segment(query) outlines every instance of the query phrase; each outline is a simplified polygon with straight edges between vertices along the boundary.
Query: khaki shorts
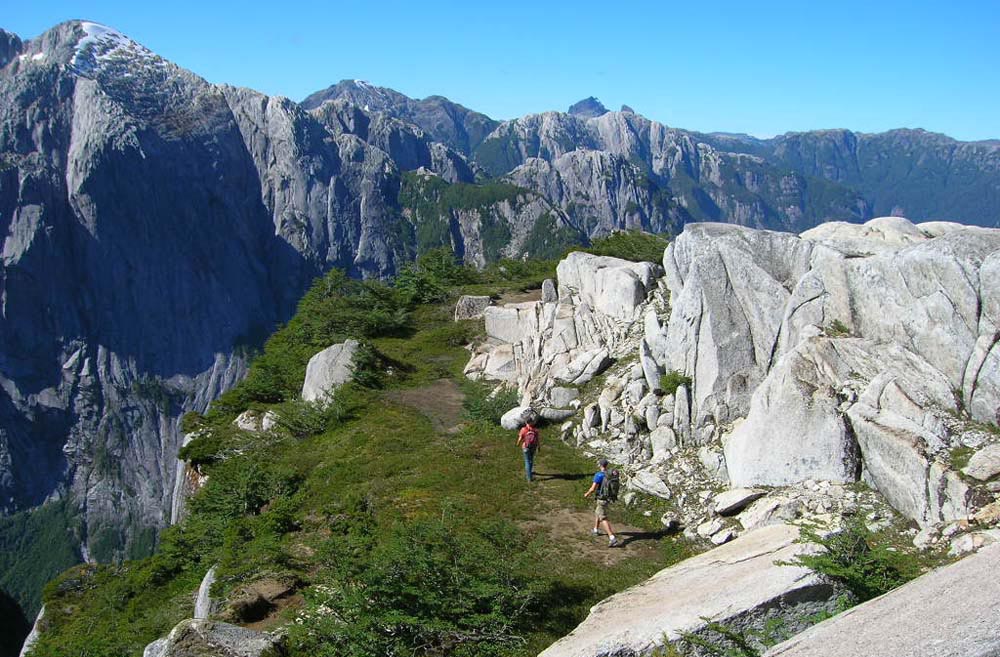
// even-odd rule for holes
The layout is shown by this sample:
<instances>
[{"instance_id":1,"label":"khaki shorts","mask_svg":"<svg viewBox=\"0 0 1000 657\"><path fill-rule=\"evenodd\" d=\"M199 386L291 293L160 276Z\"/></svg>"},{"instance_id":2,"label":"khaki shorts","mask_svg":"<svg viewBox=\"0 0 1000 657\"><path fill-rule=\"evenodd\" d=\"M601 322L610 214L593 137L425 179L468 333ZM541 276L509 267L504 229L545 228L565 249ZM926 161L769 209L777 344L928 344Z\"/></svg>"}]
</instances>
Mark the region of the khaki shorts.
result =
<instances>
[{"instance_id":1,"label":"khaki shorts","mask_svg":"<svg viewBox=\"0 0 1000 657\"><path fill-rule=\"evenodd\" d=\"M609 502L606 500L602 500L598 499L596 504L595 511L595 517L598 522L605 520L607 520L607 507Z\"/></svg>"}]
</instances>

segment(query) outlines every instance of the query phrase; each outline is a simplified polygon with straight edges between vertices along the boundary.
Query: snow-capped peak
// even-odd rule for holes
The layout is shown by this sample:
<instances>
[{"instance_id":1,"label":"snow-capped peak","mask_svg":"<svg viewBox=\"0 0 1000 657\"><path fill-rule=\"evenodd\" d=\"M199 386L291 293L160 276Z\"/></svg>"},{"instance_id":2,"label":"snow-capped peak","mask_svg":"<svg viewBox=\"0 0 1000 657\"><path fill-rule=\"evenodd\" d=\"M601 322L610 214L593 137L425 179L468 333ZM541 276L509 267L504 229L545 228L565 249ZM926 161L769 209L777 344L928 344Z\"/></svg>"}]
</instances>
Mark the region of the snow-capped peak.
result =
<instances>
[{"instance_id":1,"label":"snow-capped peak","mask_svg":"<svg viewBox=\"0 0 1000 657\"><path fill-rule=\"evenodd\" d=\"M368 93L378 97L384 97L385 95L383 90L367 81L359 79L356 79L352 81L358 88Z\"/></svg>"},{"instance_id":2,"label":"snow-capped peak","mask_svg":"<svg viewBox=\"0 0 1000 657\"><path fill-rule=\"evenodd\" d=\"M84 74L92 73L107 63L117 60L122 60L151 64L163 61L157 55L137 42L114 29L98 23L84 21L79 24L85 35L78 41L71 63L73 68Z\"/></svg>"}]
</instances>

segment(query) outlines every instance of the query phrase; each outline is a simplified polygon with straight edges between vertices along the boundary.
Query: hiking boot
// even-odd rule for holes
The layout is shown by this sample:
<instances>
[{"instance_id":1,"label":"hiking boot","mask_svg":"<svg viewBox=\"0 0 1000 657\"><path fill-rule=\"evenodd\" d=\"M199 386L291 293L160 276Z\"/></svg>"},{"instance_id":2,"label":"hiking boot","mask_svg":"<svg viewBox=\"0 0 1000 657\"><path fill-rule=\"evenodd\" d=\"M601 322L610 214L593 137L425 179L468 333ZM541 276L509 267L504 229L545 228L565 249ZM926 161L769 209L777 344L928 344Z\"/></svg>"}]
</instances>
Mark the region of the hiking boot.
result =
<instances>
[{"instance_id":1,"label":"hiking boot","mask_svg":"<svg viewBox=\"0 0 1000 657\"><path fill-rule=\"evenodd\" d=\"M590 532L592 536L597 536L601 534L601 533L598 529L594 528Z\"/></svg>"},{"instance_id":2,"label":"hiking boot","mask_svg":"<svg viewBox=\"0 0 1000 657\"><path fill-rule=\"evenodd\" d=\"M620 542L618 541L617 537L612 537L609 542L608 547L610 548L620 546Z\"/></svg>"}]
</instances>

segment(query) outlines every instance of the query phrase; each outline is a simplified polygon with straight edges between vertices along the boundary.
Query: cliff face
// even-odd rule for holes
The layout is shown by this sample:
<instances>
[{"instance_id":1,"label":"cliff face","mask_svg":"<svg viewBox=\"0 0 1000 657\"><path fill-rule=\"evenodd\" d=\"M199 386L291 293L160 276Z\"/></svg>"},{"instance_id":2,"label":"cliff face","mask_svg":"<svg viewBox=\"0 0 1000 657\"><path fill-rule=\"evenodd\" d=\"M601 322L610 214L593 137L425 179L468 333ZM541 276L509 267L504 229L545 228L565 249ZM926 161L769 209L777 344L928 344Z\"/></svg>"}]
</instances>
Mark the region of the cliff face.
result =
<instances>
[{"instance_id":1,"label":"cliff face","mask_svg":"<svg viewBox=\"0 0 1000 657\"><path fill-rule=\"evenodd\" d=\"M579 221L593 226L591 236L637 226L650 230L663 230L663 225L678 233L686 222L698 221L721 221L753 227L800 231L831 219L859 221L871 216L867 203L859 194L841 185L774 165L758 155L717 150L693 133L671 128L630 112L606 112L593 116L550 112L516 119L500 125L475 151L475 160L490 173L507 176L542 193L556 193L563 201L565 209ZM623 191L618 182L623 178L631 182Z\"/></svg>"},{"instance_id":2,"label":"cliff face","mask_svg":"<svg viewBox=\"0 0 1000 657\"><path fill-rule=\"evenodd\" d=\"M488 136L499 123L483 114L470 110L441 96L433 96L420 100L410 98L391 89L375 86L360 80L346 80L312 94L302 101L302 106L310 110L319 109L325 102L336 100L346 101L368 112L385 113L417 126L433 139L468 156Z\"/></svg>"},{"instance_id":3,"label":"cliff face","mask_svg":"<svg viewBox=\"0 0 1000 657\"><path fill-rule=\"evenodd\" d=\"M416 239L417 214L400 207L402 172L418 168L444 185L472 183L476 173L462 154L435 140L414 123L340 99L308 112L296 103L244 89L209 84L112 29L92 23L70 21L27 43L4 32L0 41L0 225L4 241L0 337L0 512L11 513L69 494L82 520L77 533L83 558L104 560L147 551L155 530L169 521L181 413L204 407L245 373L247 346L256 345L291 312L309 281L335 266L356 277L385 277L426 248L447 244L476 263L517 252L541 216L553 211L556 224L564 218L548 204L525 190L472 207L439 207L427 221L452 224L433 245Z\"/></svg>"},{"instance_id":4,"label":"cliff face","mask_svg":"<svg viewBox=\"0 0 1000 657\"><path fill-rule=\"evenodd\" d=\"M858 133L847 130L823 130L782 135L768 140L720 135L698 135L701 139L719 149L757 155L778 166L847 186L864 196L876 216L892 214L928 220L948 220L988 227L1000 226L1000 143L994 141L960 142L945 136L920 130L899 129L877 134Z\"/></svg>"},{"instance_id":5,"label":"cliff face","mask_svg":"<svg viewBox=\"0 0 1000 657\"><path fill-rule=\"evenodd\" d=\"M181 412L201 408L241 377L246 361L233 347L258 343L277 322L287 317L307 283L319 272L338 265L358 276L383 276L395 271L400 251L390 236L400 175L388 154L350 133L333 134L296 104L240 89L214 86L164 60L119 33L96 24L75 22L62 25L23 46L0 72L0 221L4 238L0 327L0 508L10 513L71 492L82 516L83 555L104 560L148 547L150 530L167 522Z\"/></svg>"}]
</instances>

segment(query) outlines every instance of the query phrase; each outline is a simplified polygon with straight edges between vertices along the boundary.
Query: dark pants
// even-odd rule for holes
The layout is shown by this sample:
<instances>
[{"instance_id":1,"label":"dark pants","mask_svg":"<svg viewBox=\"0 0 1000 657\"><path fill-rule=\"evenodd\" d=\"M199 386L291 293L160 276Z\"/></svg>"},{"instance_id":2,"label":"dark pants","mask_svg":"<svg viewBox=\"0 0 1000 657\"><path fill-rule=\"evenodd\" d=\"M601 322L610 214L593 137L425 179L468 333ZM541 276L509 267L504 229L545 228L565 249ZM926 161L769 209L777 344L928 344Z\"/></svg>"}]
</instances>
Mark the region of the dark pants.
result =
<instances>
[{"instance_id":1,"label":"dark pants","mask_svg":"<svg viewBox=\"0 0 1000 657\"><path fill-rule=\"evenodd\" d=\"M533 464L536 448L523 448L526 478L530 482L533 478Z\"/></svg>"}]
</instances>

